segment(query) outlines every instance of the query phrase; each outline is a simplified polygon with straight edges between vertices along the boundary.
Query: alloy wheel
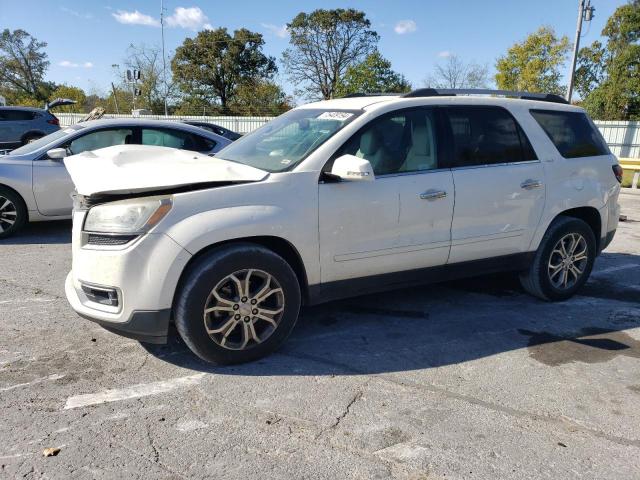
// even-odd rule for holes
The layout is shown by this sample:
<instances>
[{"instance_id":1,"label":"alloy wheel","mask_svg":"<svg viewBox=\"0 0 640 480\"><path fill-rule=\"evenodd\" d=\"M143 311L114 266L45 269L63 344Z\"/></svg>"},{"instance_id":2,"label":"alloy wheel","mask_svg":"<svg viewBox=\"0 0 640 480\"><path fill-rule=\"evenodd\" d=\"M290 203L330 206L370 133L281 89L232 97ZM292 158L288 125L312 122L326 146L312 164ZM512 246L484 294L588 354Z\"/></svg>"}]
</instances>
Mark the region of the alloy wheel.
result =
<instances>
[{"instance_id":1,"label":"alloy wheel","mask_svg":"<svg viewBox=\"0 0 640 480\"><path fill-rule=\"evenodd\" d=\"M17 219L17 210L15 205L12 201L5 197L0 196L0 233L4 232L10 229L15 223Z\"/></svg>"},{"instance_id":2,"label":"alloy wheel","mask_svg":"<svg viewBox=\"0 0 640 480\"><path fill-rule=\"evenodd\" d=\"M571 288L580 280L586 269L588 261L588 247L586 239L580 233L569 233L561 238L554 247L551 253L548 264L548 273L549 279L553 287L560 290L566 290Z\"/></svg>"},{"instance_id":3,"label":"alloy wheel","mask_svg":"<svg viewBox=\"0 0 640 480\"><path fill-rule=\"evenodd\" d=\"M244 350L262 343L275 332L283 315L285 304L284 293L276 278L264 271L255 269L239 270L224 277L215 287L208 296L204 309L204 323L207 333L214 342L224 348L231 350Z\"/></svg>"}]
</instances>

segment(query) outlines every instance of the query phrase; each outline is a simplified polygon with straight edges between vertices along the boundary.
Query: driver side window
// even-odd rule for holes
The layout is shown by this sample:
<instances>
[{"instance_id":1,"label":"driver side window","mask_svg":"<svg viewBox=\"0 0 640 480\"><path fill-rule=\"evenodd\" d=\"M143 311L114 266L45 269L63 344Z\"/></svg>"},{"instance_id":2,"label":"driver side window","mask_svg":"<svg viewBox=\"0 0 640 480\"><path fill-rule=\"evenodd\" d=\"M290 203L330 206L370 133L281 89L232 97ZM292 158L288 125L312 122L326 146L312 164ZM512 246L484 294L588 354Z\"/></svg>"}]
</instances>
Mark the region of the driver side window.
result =
<instances>
[{"instance_id":1,"label":"driver side window","mask_svg":"<svg viewBox=\"0 0 640 480\"><path fill-rule=\"evenodd\" d=\"M346 143L340 151L340 155L349 154L368 160L371 164L376 176L403 173L425 171L438 168L436 132L436 121L434 111L427 109L416 109L402 112L398 112L383 116L372 121Z\"/></svg>"}]
</instances>

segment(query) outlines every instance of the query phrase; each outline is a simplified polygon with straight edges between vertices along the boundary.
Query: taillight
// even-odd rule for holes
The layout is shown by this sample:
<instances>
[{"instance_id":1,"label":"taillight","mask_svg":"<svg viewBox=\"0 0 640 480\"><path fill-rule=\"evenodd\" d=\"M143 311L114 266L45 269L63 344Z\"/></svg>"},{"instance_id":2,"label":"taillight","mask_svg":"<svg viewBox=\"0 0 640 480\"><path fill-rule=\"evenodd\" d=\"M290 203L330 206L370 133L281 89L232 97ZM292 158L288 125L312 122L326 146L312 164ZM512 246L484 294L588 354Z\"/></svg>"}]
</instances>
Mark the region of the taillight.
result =
<instances>
[{"instance_id":1,"label":"taillight","mask_svg":"<svg viewBox=\"0 0 640 480\"><path fill-rule=\"evenodd\" d=\"M616 178L619 183L622 183L623 175L623 170L621 166L617 164L612 166L613 172Z\"/></svg>"},{"instance_id":2,"label":"taillight","mask_svg":"<svg viewBox=\"0 0 640 480\"><path fill-rule=\"evenodd\" d=\"M54 125L59 126L59 119L55 117L50 118L52 119L47 120L47 123Z\"/></svg>"}]
</instances>

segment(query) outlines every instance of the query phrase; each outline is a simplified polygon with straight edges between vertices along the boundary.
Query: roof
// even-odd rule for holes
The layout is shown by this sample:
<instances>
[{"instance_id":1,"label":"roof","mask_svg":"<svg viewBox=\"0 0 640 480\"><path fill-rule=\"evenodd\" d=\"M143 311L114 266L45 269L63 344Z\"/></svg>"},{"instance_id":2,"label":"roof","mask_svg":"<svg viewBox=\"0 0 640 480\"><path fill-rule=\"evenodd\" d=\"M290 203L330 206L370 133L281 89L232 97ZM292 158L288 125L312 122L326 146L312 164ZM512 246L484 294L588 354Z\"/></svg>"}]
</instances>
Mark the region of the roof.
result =
<instances>
[{"instance_id":1,"label":"roof","mask_svg":"<svg viewBox=\"0 0 640 480\"><path fill-rule=\"evenodd\" d=\"M518 105L526 105L530 108L550 110L561 110L582 111L582 107L566 104L547 101L493 96L466 95L411 97L404 97L397 95L382 95L380 96L365 96L342 98L316 102L307 104L297 108L313 108L347 110L374 110L387 107L391 104L401 107L404 105L408 107L420 105L493 105L506 107Z\"/></svg>"},{"instance_id":2,"label":"roof","mask_svg":"<svg viewBox=\"0 0 640 480\"><path fill-rule=\"evenodd\" d=\"M24 111L43 112L48 113L46 109L41 108L24 106L4 106L0 105L0 109L3 110L9 110Z\"/></svg>"},{"instance_id":3,"label":"roof","mask_svg":"<svg viewBox=\"0 0 640 480\"><path fill-rule=\"evenodd\" d=\"M188 124L181 121L175 121L155 119L131 118L126 118L106 119L102 119L86 121L75 125L87 128L94 128L108 126L139 126L162 127L175 128L202 135L219 138L225 138L212 132L193 125Z\"/></svg>"}]
</instances>

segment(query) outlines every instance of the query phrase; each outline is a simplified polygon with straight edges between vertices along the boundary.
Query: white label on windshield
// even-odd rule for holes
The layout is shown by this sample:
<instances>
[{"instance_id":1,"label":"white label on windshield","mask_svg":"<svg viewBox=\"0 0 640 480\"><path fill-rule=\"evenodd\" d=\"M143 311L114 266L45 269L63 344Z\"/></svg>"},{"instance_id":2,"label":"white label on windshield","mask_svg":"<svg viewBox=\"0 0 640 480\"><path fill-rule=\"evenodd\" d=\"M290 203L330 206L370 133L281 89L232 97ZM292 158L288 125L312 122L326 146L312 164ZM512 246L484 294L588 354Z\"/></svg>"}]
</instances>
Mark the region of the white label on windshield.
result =
<instances>
[{"instance_id":1,"label":"white label on windshield","mask_svg":"<svg viewBox=\"0 0 640 480\"><path fill-rule=\"evenodd\" d=\"M337 120L344 121L350 118L353 114L348 112L332 111L324 112L317 117L319 119L333 120Z\"/></svg>"}]
</instances>

